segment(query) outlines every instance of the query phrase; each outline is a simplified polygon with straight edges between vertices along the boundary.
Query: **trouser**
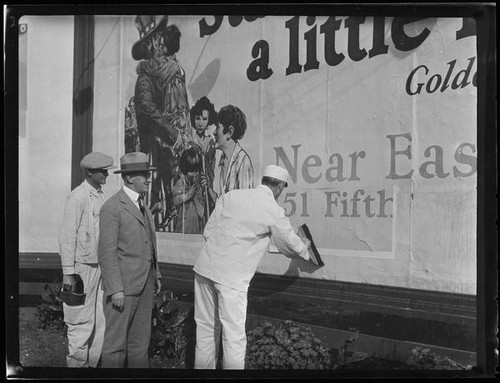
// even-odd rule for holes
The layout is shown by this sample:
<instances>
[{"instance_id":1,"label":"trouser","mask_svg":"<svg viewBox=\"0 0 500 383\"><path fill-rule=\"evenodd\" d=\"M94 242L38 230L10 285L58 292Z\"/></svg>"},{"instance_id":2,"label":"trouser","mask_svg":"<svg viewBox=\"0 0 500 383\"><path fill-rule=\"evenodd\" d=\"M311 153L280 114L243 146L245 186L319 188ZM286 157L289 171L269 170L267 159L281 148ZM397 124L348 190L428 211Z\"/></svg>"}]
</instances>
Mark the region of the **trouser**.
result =
<instances>
[{"instance_id":1,"label":"trouser","mask_svg":"<svg viewBox=\"0 0 500 383\"><path fill-rule=\"evenodd\" d=\"M75 263L75 273L80 275L84 284L84 292L86 296L84 304L77 306L69 306L63 303L64 320L67 326L68 352L66 359L68 367L97 367L101 354L102 349L105 325L105 321L102 302L103 294L101 287L101 273L98 264L91 264Z\"/></svg>"},{"instance_id":2,"label":"trouser","mask_svg":"<svg viewBox=\"0 0 500 383\"><path fill-rule=\"evenodd\" d=\"M245 330L247 303L247 292L236 290L213 281L195 273L195 300L194 313L196 325L195 369L215 369L218 355L220 339L222 332L223 364L223 369L244 369L247 340Z\"/></svg>"},{"instance_id":3,"label":"trouser","mask_svg":"<svg viewBox=\"0 0 500 383\"><path fill-rule=\"evenodd\" d=\"M112 303L111 296L104 297L104 312L106 319L106 326L103 345L101 366L104 368L121 368L125 367L134 368L149 368L148 348L150 343L152 315L156 274L154 268L151 266L148 277L142 292L136 295L125 295L123 310L120 311L113 307Z\"/></svg>"}]
</instances>

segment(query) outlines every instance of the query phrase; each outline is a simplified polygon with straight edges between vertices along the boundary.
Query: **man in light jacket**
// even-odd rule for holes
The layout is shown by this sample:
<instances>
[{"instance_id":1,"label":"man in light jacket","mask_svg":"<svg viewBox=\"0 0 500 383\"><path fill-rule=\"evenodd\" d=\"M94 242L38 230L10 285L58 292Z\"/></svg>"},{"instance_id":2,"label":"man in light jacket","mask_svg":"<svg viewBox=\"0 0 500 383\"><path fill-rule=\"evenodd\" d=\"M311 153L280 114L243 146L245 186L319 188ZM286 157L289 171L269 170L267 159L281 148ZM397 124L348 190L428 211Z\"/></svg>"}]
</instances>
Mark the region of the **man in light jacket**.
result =
<instances>
[{"instance_id":1,"label":"man in light jacket","mask_svg":"<svg viewBox=\"0 0 500 383\"><path fill-rule=\"evenodd\" d=\"M99 211L105 200L101 186L105 184L108 176L108 170L115 167L111 157L99 152L92 152L84 157L80 164L86 175L86 179L70 193L65 203L64 214L58 238L63 273L62 290L67 291L76 291L76 279L82 279L85 297L83 302L74 306L63 302L64 319L67 326L68 350L67 367L97 367L101 354L105 324L102 305L101 274L97 257L97 247L99 235Z\"/></svg>"},{"instance_id":2,"label":"man in light jacket","mask_svg":"<svg viewBox=\"0 0 500 383\"><path fill-rule=\"evenodd\" d=\"M288 173L286 169L271 164L264 171L261 185L253 189L241 189L233 190L221 196L217 201L216 206L205 227L203 234L206 241L194 266L195 276L195 310L196 330L195 369L215 369L219 343L222 329L223 369L244 369L246 346L245 326L247 306L247 290L259 263L269 245L271 236L280 251L289 256L297 255L305 260L309 260L308 250L310 243L308 239L301 240L295 233L282 207L277 204L276 200L287 185Z\"/></svg>"}]
</instances>

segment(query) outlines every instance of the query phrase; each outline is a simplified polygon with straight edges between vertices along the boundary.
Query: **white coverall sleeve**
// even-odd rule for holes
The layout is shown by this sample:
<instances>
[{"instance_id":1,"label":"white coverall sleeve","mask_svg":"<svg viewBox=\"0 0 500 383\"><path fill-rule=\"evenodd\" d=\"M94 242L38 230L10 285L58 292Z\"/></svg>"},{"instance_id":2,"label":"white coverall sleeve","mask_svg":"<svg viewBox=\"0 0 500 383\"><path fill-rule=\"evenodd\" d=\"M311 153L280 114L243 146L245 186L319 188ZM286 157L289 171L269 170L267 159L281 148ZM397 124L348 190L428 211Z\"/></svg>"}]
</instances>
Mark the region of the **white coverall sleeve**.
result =
<instances>
[{"instance_id":1,"label":"white coverall sleeve","mask_svg":"<svg viewBox=\"0 0 500 383\"><path fill-rule=\"evenodd\" d=\"M217 199L216 204L206 224L203 232L203 236L206 241L209 237L210 237L213 232L213 231L217 224L220 215L222 210L224 195L222 195Z\"/></svg>"},{"instance_id":2,"label":"white coverall sleeve","mask_svg":"<svg viewBox=\"0 0 500 383\"><path fill-rule=\"evenodd\" d=\"M298 255L305 260L309 260L309 256L308 249L299 236L295 232L288 219L285 215L284 211L281 207L274 223L270 226L272 238L279 251L287 256Z\"/></svg>"},{"instance_id":3,"label":"white coverall sleeve","mask_svg":"<svg viewBox=\"0 0 500 383\"><path fill-rule=\"evenodd\" d=\"M59 253L61 258L62 270L64 275L70 275L75 273L75 259L78 233L83 213L82 203L74 194L70 194L65 202L64 213L58 237Z\"/></svg>"}]
</instances>

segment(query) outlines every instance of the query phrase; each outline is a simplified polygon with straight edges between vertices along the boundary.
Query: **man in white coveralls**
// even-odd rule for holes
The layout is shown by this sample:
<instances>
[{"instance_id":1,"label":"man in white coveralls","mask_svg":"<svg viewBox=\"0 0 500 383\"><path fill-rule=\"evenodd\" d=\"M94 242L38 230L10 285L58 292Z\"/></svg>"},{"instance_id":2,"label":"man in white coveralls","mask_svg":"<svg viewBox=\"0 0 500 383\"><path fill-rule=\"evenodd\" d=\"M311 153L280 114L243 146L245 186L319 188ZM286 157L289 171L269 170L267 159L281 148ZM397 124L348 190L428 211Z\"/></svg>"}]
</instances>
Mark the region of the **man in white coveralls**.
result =
<instances>
[{"instance_id":1,"label":"man in white coveralls","mask_svg":"<svg viewBox=\"0 0 500 383\"><path fill-rule=\"evenodd\" d=\"M195 369L215 369L221 333L223 349L223 369L244 369L246 346L245 324L247 309L247 293L250 281L254 275L261 259L267 250L271 237L281 253L290 256L298 255L305 260L309 260L308 248L311 242L307 239L302 240L295 233L283 208L277 204L277 199L287 185L288 173L286 169L275 165L269 165L264 170L261 185L253 189L239 189L230 191L218 199L215 208L206 225L203 234L206 241L194 266L195 276L195 304L196 336Z\"/></svg>"},{"instance_id":2,"label":"man in white coveralls","mask_svg":"<svg viewBox=\"0 0 500 383\"><path fill-rule=\"evenodd\" d=\"M68 348L67 367L97 367L101 354L105 325L103 310L103 293L101 287L101 273L97 257L97 247L99 236L99 212L106 198L101 187L106 183L109 169L115 168L112 157L99 152L93 152L86 155L81 161L80 165L86 176L85 180L71 192L66 201L64 209L64 214L58 238L63 274L62 288L66 291L76 291L77 281L83 281L82 302L72 302L68 301L63 303L64 320L67 325Z\"/></svg>"}]
</instances>

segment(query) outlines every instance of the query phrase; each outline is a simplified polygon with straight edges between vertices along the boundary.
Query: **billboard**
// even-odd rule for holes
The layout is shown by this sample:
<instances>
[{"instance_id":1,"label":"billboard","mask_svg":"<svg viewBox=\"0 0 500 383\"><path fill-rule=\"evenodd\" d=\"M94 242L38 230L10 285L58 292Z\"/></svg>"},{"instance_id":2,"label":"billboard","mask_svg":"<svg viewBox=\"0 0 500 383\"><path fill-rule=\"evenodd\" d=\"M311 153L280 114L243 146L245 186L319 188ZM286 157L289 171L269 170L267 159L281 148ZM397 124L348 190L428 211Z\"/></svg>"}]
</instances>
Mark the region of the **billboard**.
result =
<instances>
[{"instance_id":1,"label":"billboard","mask_svg":"<svg viewBox=\"0 0 500 383\"><path fill-rule=\"evenodd\" d=\"M201 232L215 201L222 192L235 188L257 186L264 166L273 163L287 168L292 179L278 201L295 226L307 223L326 266L320 270L290 269L290 265L271 252L264 259L259 271L274 273L421 288L423 283L433 289L475 294L476 262L476 185L477 181L476 114L476 32L473 18L420 18L340 16L173 16L96 16L96 48L114 32L118 45L107 44L96 64L96 91L119 90L119 153L140 150L150 154L152 164L159 168L150 192L150 206L156 210L156 228L164 261L192 264L202 241ZM101 106L97 97L94 121L111 118L104 99ZM107 73L113 71L119 73L118 85Z\"/></svg>"}]
</instances>

